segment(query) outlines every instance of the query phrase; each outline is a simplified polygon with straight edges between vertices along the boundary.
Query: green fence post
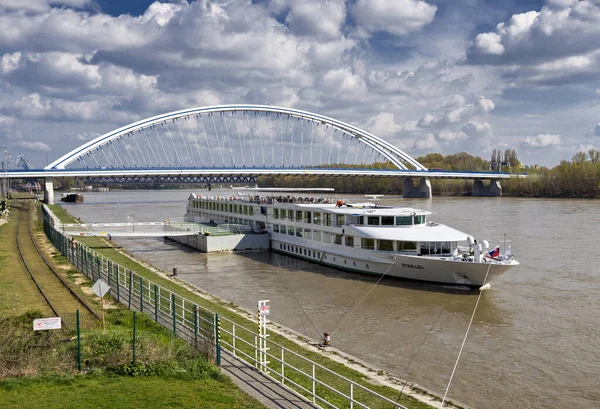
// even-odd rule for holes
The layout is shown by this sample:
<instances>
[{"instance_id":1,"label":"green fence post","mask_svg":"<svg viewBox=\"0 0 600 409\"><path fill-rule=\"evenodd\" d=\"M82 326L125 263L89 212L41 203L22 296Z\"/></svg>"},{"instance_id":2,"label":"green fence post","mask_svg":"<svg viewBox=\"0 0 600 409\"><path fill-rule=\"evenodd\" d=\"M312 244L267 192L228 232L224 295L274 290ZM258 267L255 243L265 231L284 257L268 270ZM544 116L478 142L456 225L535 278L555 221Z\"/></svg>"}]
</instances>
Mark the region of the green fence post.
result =
<instances>
[{"instance_id":1,"label":"green fence post","mask_svg":"<svg viewBox=\"0 0 600 409\"><path fill-rule=\"evenodd\" d=\"M131 299L132 295L133 279L133 271L129 270L129 274L128 293L128 309L131 309Z\"/></svg>"},{"instance_id":2,"label":"green fence post","mask_svg":"<svg viewBox=\"0 0 600 409\"><path fill-rule=\"evenodd\" d=\"M118 268L117 269L117 274L116 280L117 278L117 301L120 302L120 280ZM113 263L109 262L109 270L112 269L112 264ZM113 271L114 273L114 268Z\"/></svg>"},{"instance_id":3,"label":"green fence post","mask_svg":"<svg viewBox=\"0 0 600 409\"><path fill-rule=\"evenodd\" d=\"M198 348L198 306L196 305L194 305L194 311L193 309L194 315L194 346L197 350Z\"/></svg>"},{"instance_id":4,"label":"green fence post","mask_svg":"<svg viewBox=\"0 0 600 409\"><path fill-rule=\"evenodd\" d=\"M158 288L157 284L154 284L154 308L155 322L158 322Z\"/></svg>"},{"instance_id":5,"label":"green fence post","mask_svg":"<svg viewBox=\"0 0 600 409\"><path fill-rule=\"evenodd\" d=\"M220 324L219 315L215 313L215 323L214 321L215 329L215 335L216 357L216 362L217 366L221 366L221 357L220 336Z\"/></svg>"},{"instance_id":6,"label":"green fence post","mask_svg":"<svg viewBox=\"0 0 600 409\"><path fill-rule=\"evenodd\" d=\"M137 324L136 326L137 321L136 317L136 313L134 310L133 315L133 332L132 351L132 365L136 365L136 340Z\"/></svg>"},{"instance_id":7,"label":"green fence post","mask_svg":"<svg viewBox=\"0 0 600 409\"><path fill-rule=\"evenodd\" d=\"M78 309L76 311L76 321L77 343L77 363L78 371L81 372L81 341L80 320L80 313Z\"/></svg>"},{"instance_id":8,"label":"green fence post","mask_svg":"<svg viewBox=\"0 0 600 409\"><path fill-rule=\"evenodd\" d=\"M140 275L139 279L140 293L140 312L144 313L143 312L143 279Z\"/></svg>"},{"instance_id":9,"label":"green fence post","mask_svg":"<svg viewBox=\"0 0 600 409\"><path fill-rule=\"evenodd\" d=\"M171 301L172 305L172 313L173 329L173 333L176 334L176 312L175 295L176 294L172 293Z\"/></svg>"}]
</instances>

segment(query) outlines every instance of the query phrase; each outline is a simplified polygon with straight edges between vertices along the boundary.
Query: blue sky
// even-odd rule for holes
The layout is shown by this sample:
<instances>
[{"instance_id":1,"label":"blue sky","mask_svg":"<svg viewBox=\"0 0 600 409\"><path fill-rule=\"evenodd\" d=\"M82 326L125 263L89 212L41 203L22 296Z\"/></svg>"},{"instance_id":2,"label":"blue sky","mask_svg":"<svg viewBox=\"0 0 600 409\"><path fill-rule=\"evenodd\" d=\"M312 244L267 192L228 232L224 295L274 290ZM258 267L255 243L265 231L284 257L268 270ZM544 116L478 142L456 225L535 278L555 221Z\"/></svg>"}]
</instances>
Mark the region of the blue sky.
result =
<instances>
[{"instance_id":1,"label":"blue sky","mask_svg":"<svg viewBox=\"0 0 600 409\"><path fill-rule=\"evenodd\" d=\"M188 107L245 102L278 105L312 111L351 123L379 136L414 156L434 152L448 154L462 151L488 158L493 149L515 148L523 163L552 166L580 151L600 147L600 3L596 1L561 0L531 1L351 0L172 1L168 2L96 0L1 0L0 5L0 147L6 146L13 156L23 152L37 167L108 131L143 118Z\"/></svg>"}]
</instances>

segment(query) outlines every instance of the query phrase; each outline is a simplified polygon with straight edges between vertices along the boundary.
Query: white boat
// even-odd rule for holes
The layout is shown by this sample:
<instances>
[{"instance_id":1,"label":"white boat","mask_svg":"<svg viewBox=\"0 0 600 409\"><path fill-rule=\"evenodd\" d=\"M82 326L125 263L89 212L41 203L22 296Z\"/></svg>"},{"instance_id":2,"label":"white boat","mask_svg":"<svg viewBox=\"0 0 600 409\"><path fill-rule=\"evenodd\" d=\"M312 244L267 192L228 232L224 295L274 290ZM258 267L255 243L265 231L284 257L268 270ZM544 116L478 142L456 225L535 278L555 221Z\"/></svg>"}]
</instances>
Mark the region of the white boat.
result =
<instances>
[{"instance_id":1,"label":"white boat","mask_svg":"<svg viewBox=\"0 0 600 409\"><path fill-rule=\"evenodd\" d=\"M349 271L379 276L383 275L439 283L481 286L520 263L512 258L510 245L501 253L499 245L490 250L487 240L478 242L470 235L445 225L428 221L431 212L407 207L389 206L371 202L355 203L305 195L258 191L249 193L240 193L228 196L189 195L186 216L187 221L236 224L257 232L266 230L270 236L272 250Z\"/></svg>"}]
</instances>

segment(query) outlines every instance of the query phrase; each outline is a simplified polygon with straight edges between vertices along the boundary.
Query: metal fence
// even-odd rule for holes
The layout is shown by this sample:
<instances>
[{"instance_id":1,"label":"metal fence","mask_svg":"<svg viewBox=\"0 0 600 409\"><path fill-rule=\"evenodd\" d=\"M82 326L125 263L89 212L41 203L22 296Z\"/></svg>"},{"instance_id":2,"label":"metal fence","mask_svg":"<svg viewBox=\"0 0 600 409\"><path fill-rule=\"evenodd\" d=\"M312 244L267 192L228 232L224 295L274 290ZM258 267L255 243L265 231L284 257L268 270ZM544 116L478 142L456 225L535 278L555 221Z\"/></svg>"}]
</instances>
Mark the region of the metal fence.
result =
<instances>
[{"instance_id":1,"label":"metal fence","mask_svg":"<svg viewBox=\"0 0 600 409\"><path fill-rule=\"evenodd\" d=\"M209 311L165 288L108 259L86 246L74 240L55 228L61 225L48 208L44 205L44 229L53 244L65 257L93 282L100 278L110 285L110 293L116 300L129 308L146 314L154 321L189 343L220 365L220 349L253 366L271 378L320 407L333 408L407 408L367 387L336 373L332 370L264 337L260 336L256 328L250 329Z\"/></svg>"}]
</instances>

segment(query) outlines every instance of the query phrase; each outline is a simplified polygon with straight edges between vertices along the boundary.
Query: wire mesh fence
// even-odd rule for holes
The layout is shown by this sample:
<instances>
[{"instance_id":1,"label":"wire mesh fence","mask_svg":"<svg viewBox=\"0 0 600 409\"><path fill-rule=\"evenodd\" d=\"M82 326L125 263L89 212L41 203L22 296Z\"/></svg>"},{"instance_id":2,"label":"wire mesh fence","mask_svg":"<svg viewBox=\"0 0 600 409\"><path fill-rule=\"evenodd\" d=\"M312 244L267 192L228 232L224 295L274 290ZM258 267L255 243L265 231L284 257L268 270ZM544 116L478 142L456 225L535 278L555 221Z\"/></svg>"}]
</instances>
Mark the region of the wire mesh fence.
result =
<instances>
[{"instance_id":1,"label":"wire mesh fence","mask_svg":"<svg viewBox=\"0 0 600 409\"><path fill-rule=\"evenodd\" d=\"M138 311L146 315L156 323L168 329L175 335L192 345L206 356L210 360L216 360L218 356L215 336L216 332L215 327L216 315L192 302L111 260L54 228L56 222L45 208L44 215L44 229L52 244L80 271L93 282L101 279L110 286L109 294L120 303L126 305L128 309Z\"/></svg>"}]
</instances>

